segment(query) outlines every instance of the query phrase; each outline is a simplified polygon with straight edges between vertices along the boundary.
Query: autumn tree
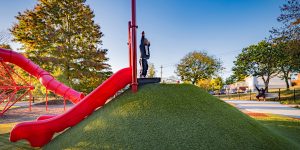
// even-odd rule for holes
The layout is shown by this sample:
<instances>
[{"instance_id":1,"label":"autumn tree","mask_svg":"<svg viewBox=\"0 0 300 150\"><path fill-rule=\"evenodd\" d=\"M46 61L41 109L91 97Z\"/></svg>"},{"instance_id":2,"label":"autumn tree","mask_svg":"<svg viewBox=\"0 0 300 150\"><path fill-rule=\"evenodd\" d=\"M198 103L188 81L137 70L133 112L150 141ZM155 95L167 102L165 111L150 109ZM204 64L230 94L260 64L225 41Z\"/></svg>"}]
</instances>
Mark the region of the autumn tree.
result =
<instances>
[{"instance_id":1,"label":"autumn tree","mask_svg":"<svg viewBox=\"0 0 300 150\"><path fill-rule=\"evenodd\" d=\"M106 56L107 50L100 47L102 44L101 38L103 35L100 30L100 26L94 22L95 15L88 5L84 4L86 0L38 0L38 4L31 10L27 10L22 13L19 13L15 18L19 21L11 28L11 32L14 36L14 40L21 43L26 56L45 69L53 73L54 70L60 69L62 74L66 79L66 84L78 90L85 92L89 92L97 86L108 77L111 73L110 65L107 64L108 59Z\"/></svg>"},{"instance_id":2,"label":"autumn tree","mask_svg":"<svg viewBox=\"0 0 300 150\"><path fill-rule=\"evenodd\" d=\"M220 77L216 77L211 80L211 85L213 89L217 89L218 90L222 89L222 88L224 84L223 79Z\"/></svg>"},{"instance_id":3,"label":"autumn tree","mask_svg":"<svg viewBox=\"0 0 300 150\"><path fill-rule=\"evenodd\" d=\"M208 91L210 90L214 90L213 89L211 85L211 79L200 79L199 81L198 79L197 86L198 86Z\"/></svg>"},{"instance_id":4,"label":"autumn tree","mask_svg":"<svg viewBox=\"0 0 300 150\"><path fill-rule=\"evenodd\" d=\"M249 46L249 47L243 49L242 53L239 54L236 59L237 59L234 63L233 71L235 76L252 76L261 77L264 83L266 91L268 88L270 79L277 75L278 74L277 63L279 55L279 54L273 46L272 48L272 44L265 41L262 41L258 43L259 44Z\"/></svg>"},{"instance_id":5,"label":"autumn tree","mask_svg":"<svg viewBox=\"0 0 300 150\"><path fill-rule=\"evenodd\" d=\"M181 59L179 64L177 64L177 68L176 72L178 76L180 76L182 81L187 81L192 83L193 84L197 83L200 79L207 79L211 78L217 74L222 68L221 66L221 62L212 56L210 56L205 52L196 51L188 53L184 58Z\"/></svg>"},{"instance_id":6,"label":"autumn tree","mask_svg":"<svg viewBox=\"0 0 300 150\"><path fill-rule=\"evenodd\" d=\"M149 64L148 77L152 78L156 76L156 72L155 67L153 63L151 63Z\"/></svg>"},{"instance_id":7,"label":"autumn tree","mask_svg":"<svg viewBox=\"0 0 300 150\"><path fill-rule=\"evenodd\" d=\"M11 46L8 44L6 44L0 43L0 48L9 49L11 49Z\"/></svg>"},{"instance_id":8,"label":"autumn tree","mask_svg":"<svg viewBox=\"0 0 300 150\"><path fill-rule=\"evenodd\" d=\"M198 86L206 90L218 90L222 89L222 88L224 84L223 79L220 77L213 77L215 78L205 79L201 79L197 82L197 86Z\"/></svg>"}]
</instances>

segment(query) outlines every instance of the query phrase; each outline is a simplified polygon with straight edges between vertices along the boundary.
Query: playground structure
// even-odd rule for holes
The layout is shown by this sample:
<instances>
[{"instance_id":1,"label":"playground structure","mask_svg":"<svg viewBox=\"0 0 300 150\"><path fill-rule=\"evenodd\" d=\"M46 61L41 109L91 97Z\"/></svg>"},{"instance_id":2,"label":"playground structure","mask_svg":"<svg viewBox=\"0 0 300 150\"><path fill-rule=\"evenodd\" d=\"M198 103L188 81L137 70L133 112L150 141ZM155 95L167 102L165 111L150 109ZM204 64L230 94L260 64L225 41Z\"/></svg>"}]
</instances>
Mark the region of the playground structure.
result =
<instances>
[{"instance_id":1,"label":"playground structure","mask_svg":"<svg viewBox=\"0 0 300 150\"><path fill-rule=\"evenodd\" d=\"M3 104L4 106L0 112L0 116L1 116L10 108L17 102L26 96L29 96L29 110L31 110L31 106L32 96L31 92L34 88L31 84L27 82L19 75L15 72L10 64L4 62L2 58L0 58L0 77L1 75L0 84L0 105ZM17 80L19 81L17 83L16 79Z\"/></svg>"},{"instance_id":2,"label":"playground structure","mask_svg":"<svg viewBox=\"0 0 300 150\"><path fill-rule=\"evenodd\" d=\"M115 93L130 84L133 92L137 92L138 88L137 75L137 40L136 31L137 27L136 22L136 0L131 0L132 6L132 13L131 20L128 27L129 37L128 35L129 55L129 67L120 70L114 74L88 95L84 97L83 94L72 89L54 79L49 73L45 71L28 59L22 55L10 50L0 49L0 56L4 62L9 62L18 66L33 76L39 79L44 86L56 94L60 95L74 103L76 103L76 105L62 115L52 116L47 115L39 117L36 121L28 122L24 122L16 125L10 133L10 141L15 142L23 139L28 140L31 146L36 147L42 147L50 141L55 133L60 132L75 125L91 114L96 109L103 106L109 98L115 95Z\"/></svg>"},{"instance_id":3,"label":"playground structure","mask_svg":"<svg viewBox=\"0 0 300 150\"><path fill-rule=\"evenodd\" d=\"M4 62L8 62L14 64L18 66L31 75L37 78L46 88L46 89L50 90L54 93L63 97L69 100L73 103L77 103L79 101L84 97L83 93L78 92L74 90L60 82L55 79L51 74L46 71L42 69L37 65L35 64L30 60L26 58L22 55L18 53L11 50L8 50L0 48L0 56Z\"/></svg>"},{"instance_id":4,"label":"playground structure","mask_svg":"<svg viewBox=\"0 0 300 150\"><path fill-rule=\"evenodd\" d=\"M0 71L2 78L0 81L0 104L7 102L4 107L0 113L2 115L11 107L18 101L25 97L27 95L29 95L29 110L31 110L31 106L32 96L31 91L35 88L27 82L19 75L12 69L13 64L20 67L32 76L37 78L46 88L46 109L47 111L48 90L49 90L58 95L64 97L64 105L66 100L70 100L74 104L81 100L84 96L82 92L78 92L71 88L58 81L49 73L45 71L31 61L20 54L11 50L8 50L0 48ZM20 83L15 82L17 78ZM65 110L65 105L64 108Z\"/></svg>"}]
</instances>

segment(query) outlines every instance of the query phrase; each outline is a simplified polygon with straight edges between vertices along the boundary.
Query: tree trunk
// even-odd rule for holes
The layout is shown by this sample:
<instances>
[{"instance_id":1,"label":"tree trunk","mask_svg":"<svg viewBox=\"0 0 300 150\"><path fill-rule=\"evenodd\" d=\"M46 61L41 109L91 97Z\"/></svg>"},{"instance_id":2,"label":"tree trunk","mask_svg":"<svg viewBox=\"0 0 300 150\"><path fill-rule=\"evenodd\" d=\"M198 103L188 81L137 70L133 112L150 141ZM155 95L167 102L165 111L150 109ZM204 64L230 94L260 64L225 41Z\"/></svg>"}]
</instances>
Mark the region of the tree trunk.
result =
<instances>
[{"instance_id":1,"label":"tree trunk","mask_svg":"<svg viewBox=\"0 0 300 150\"><path fill-rule=\"evenodd\" d=\"M195 85L196 81L194 80L192 80L192 84Z\"/></svg>"},{"instance_id":2,"label":"tree trunk","mask_svg":"<svg viewBox=\"0 0 300 150\"><path fill-rule=\"evenodd\" d=\"M268 87L269 89L268 85L269 87L269 79L270 81L269 75L266 80L263 76L262 78L264 82L265 87L265 91L268 92Z\"/></svg>"},{"instance_id":3,"label":"tree trunk","mask_svg":"<svg viewBox=\"0 0 300 150\"><path fill-rule=\"evenodd\" d=\"M265 82L265 91L268 92L268 87L269 89L268 85L269 87L269 83Z\"/></svg>"},{"instance_id":4,"label":"tree trunk","mask_svg":"<svg viewBox=\"0 0 300 150\"><path fill-rule=\"evenodd\" d=\"M289 83L288 79L289 71L285 71L283 67L282 70L282 71L284 75L284 79L286 84L287 91L289 88Z\"/></svg>"},{"instance_id":5,"label":"tree trunk","mask_svg":"<svg viewBox=\"0 0 300 150\"><path fill-rule=\"evenodd\" d=\"M290 86L289 85L288 76L284 76L284 78L286 83L286 87L288 90Z\"/></svg>"}]
</instances>

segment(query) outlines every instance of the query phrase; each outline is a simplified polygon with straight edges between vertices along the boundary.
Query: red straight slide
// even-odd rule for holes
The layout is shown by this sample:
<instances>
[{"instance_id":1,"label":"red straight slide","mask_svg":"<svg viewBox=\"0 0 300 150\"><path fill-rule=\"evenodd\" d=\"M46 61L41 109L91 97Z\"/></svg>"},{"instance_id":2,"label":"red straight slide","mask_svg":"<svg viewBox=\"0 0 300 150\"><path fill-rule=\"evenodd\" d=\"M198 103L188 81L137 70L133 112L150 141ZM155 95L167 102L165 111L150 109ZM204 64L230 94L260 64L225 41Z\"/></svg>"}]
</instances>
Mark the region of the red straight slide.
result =
<instances>
[{"instance_id":1,"label":"red straight slide","mask_svg":"<svg viewBox=\"0 0 300 150\"><path fill-rule=\"evenodd\" d=\"M11 50L8 50L0 48L0 58L5 62L9 62L18 66L27 72L35 77L49 90L53 92L58 95L62 96L67 99L71 101L72 103L76 103L80 101L84 96L84 94L80 92L78 92L71 88L58 81L49 73L40 68L40 67L22 55L18 53Z\"/></svg>"},{"instance_id":2,"label":"red straight slide","mask_svg":"<svg viewBox=\"0 0 300 150\"><path fill-rule=\"evenodd\" d=\"M108 99L114 95L118 91L125 87L126 85L130 84L132 80L131 77L131 68L124 68L114 74L93 91L85 97L67 112L63 114L56 116L52 117L52 116L41 119L34 121L21 123L16 125L13 129L10 135L10 141L15 142L22 139L25 139L29 141L31 146L36 147L41 147L48 143L56 132L60 132L67 128L75 125L94 112L94 110L104 105Z\"/></svg>"}]
</instances>

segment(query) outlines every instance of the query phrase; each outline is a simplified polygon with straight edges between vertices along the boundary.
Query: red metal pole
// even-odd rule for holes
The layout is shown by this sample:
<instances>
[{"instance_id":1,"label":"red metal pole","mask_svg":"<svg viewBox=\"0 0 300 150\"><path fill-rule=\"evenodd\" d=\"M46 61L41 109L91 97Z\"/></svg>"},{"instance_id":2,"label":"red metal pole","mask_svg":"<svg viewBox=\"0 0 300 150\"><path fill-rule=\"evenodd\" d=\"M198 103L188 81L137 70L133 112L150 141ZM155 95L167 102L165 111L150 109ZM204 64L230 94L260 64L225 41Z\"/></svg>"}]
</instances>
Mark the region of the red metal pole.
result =
<instances>
[{"instance_id":1,"label":"red metal pole","mask_svg":"<svg viewBox=\"0 0 300 150\"><path fill-rule=\"evenodd\" d=\"M46 87L46 111L48 111L48 91Z\"/></svg>"},{"instance_id":2,"label":"red metal pole","mask_svg":"<svg viewBox=\"0 0 300 150\"><path fill-rule=\"evenodd\" d=\"M136 0L132 0L132 19L132 33L131 31L132 36L131 39L132 37L131 43L132 41L132 53L131 57L132 69L132 92L136 93L138 89L137 76L137 45L136 28L137 28L136 21Z\"/></svg>"},{"instance_id":3,"label":"red metal pole","mask_svg":"<svg viewBox=\"0 0 300 150\"><path fill-rule=\"evenodd\" d=\"M16 93L13 93L12 97L11 95L8 102L2 111L1 113L0 111L0 117L2 115L11 107L18 101L22 99L24 96L28 94L29 90L27 91L23 94L23 95L16 99L12 101L11 99L13 99L13 98ZM13 103L9 105L8 105L11 101ZM17 92L16 90L15 92Z\"/></svg>"},{"instance_id":4,"label":"red metal pole","mask_svg":"<svg viewBox=\"0 0 300 150\"><path fill-rule=\"evenodd\" d=\"M5 112L13 105L16 101L15 102L14 101L12 105L8 105L11 104L9 103L13 101L13 99L15 96L17 92L17 90L14 90L12 93L12 95L11 93L7 100L8 101L1 112L1 115L5 114L3 113Z\"/></svg>"},{"instance_id":5,"label":"red metal pole","mask_svg":"<svg viewBox=\"0 0 300 150\"><path fill-rule=\"evenodd\" d=\"M32 107L32 90L30 87L29 91L30 89L29 94L29 109L31 113ZM32 86L31 79L31 74L30 77L30 86Z\"/></svg>"},{"instance_id":6,"label":"red metal pole","mask_svg":"<svg viewBox=\"0 0 300 150\"><path fill-rule=\"evenodd\" d=\"M64 96L64 112L66 109L66 98Z\"/></svg>"},{"instance_id":7,"label":"red metal pole","mask_svg":"<svg viewBox=\"0 0 300 150\"><path fill-rule=\"evenodd\" d=\"M32 93L30 89L29 91L29 110L31 113L32 109Z\"/></svg>"}]
</instances>

